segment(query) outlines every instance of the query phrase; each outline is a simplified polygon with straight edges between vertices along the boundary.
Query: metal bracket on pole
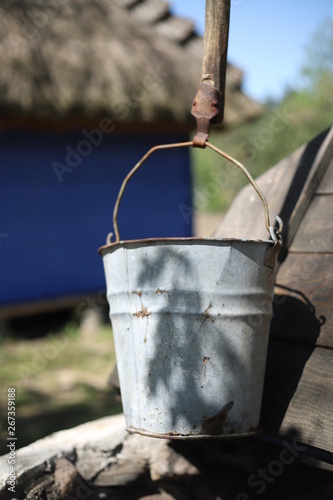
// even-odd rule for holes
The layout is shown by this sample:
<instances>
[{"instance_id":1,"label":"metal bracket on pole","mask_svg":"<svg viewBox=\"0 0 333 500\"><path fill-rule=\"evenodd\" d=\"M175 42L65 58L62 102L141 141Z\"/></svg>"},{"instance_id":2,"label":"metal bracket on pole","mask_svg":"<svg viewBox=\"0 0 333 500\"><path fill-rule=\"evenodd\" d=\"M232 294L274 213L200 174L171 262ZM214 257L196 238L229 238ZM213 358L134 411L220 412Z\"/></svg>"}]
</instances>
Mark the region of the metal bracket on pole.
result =
<instances>
[{"instance_id":1,"label":"metal bracket on pole","mask_svg":"<svg viewBox=\"0 0 333 500\"><path fill-rule=\"evenodd\" d=\"M192 106L192 115L197 119L197 133L193 141L194 146L204 148L209 136L210 128L211 124L215 124L222 123L224 112L225 86L227 61L227 54L230 16L230 0L206 0L205 32L204 39L204 52L203 57L201 82Z\"/></svg>"}]
</instances>

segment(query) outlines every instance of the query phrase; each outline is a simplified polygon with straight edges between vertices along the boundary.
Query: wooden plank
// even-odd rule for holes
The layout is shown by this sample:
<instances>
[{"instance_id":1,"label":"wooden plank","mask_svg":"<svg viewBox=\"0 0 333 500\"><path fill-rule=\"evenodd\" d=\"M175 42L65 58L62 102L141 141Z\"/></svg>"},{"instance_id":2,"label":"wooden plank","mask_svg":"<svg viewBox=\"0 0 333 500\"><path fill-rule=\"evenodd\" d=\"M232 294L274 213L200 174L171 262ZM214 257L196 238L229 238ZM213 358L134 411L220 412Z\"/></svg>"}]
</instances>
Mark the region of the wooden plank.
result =
<instances>
[{"instance_id":1,"label":"wooden plank","mask_svg":"<svg viewBox=\"0 0 333 500\"><path fill-rule=\"evenodd\" d=\"M227 62L227 55L230 17L230 0L206 0L205 19L204 48L202 66L202 73L201 82L205 83L209 83L220 91L223 105L220 111L220 119L213 123L220 123L223 118L223 112L225 93L225 86Z\"/></svg>"},{"instance_id":2,"label":"wooden plank","mask_svg":"<svg viewBox=\"0 0 333 500\"><path fill-rule=\"evenodd\" d=\"M248 185L239 192L223 220L212 236L219 237L250 238L257 239L267 238L267 233L264 222L264 218L263 207L252 186ZM280 162L257 179L257 183L267 199L271 216L277 215L281 212L283 201L294 177L306 146L302 146L291 155Z\"/></svg>"},{"instance_id":3,"label":"wooden plank","mask_svg":"<svg viewBox=\"0 0 333 500\"><path fill-rule=\"evenodd\" d=\"M271 326L271 335L275 338L283 338L311 345L319 345L333 348L333 310L332 306L333 300L333 254L307 254L290 254L279 270L276 279L276 294L274 302L274 316Z\"/></svg>"},{"instance_id":4,"label":"wooden plank","mask_svg":"<svg viewBox=\"0 0 333 500\"><path fill-rule=\"evenodd\" d=\"M328 131L322 134L309 144L307 148L310 149L309 155L313 154L313 150L319 147L318 152L315 157L312 167L305 185L297 201L295 208L288 219L288 223L283 234L286 248L289 248L293 239L300 229L299 227L303 218L307 211L313 197L323 177L330 167L333 156L333 125ZM292 195L292 188L288 194L288 196ZM281 213L282 221L284 216L282 209ZM307 160L305 156L304 161L306 164Z\"/></svg>"},{"instance_id":5,"label":"wooden plank","mask_svg":"<svg viewBox=\"0 0 333 500\"><path fill-rule=\"evenodd\" d=\"M38 314L48 313L65 309L70 309L82 304L82 307L89 305L99 293L99 303L103 302L102 306L107 304L106 299L104 301L100 292L96 292L94 295L93 291L89 296L86 294L81 294L59 297L53 299L30 302L0 307L0 320L3 320L25 316L32 316Z\"/></svg>"},{"instance_id":6,"label":"wooden plank","mask_svg":"<svg viewBox=\"0 0 333 500\"><path fill-rule=\"evenodd\" d=\"M323 178L316 192L316 194L333 194L333 161L331 161L330 165Z\"/></svg>"},{"instance_id":7,"label":"wooden plank","mask_svg":"<svg viewBox=\"0 0 333 500\"><path fill-rule=\"evenodd\" d=\"M300 148L257 179L257 183L262 190L269 204L271 219L276 215L281 215L285 226L284 239L287 248L306 210L317 187L330 164L332 156L333 140L333 126L308 143ZM251 186L247 186L239 193L222 222L213 235L219 237L254 238L267 238L267 232L263 223L262 206Z\"/></svg>"},{"instance_id":8,"label":"wooden plank","mask_svg":"<svg viewBox=\"0 0 333 500\"><path fill-rule=\"evenodd\" d=\"M299 463L305 464L315 468L333 472L333 454L324 450L307 445L300 450L300 455L297 459ZM287 447L286 443L289 443L289 448L294 446L294 438L291 436L289 440L285 437L274 436L261 431L258 435L251 439L251 441L257 443L262 452L268 453L273 451L273 449L281 451Z\"/></svg>"},{"instance_id":9,"label":"wooden plank","mask_svg":"<svg viewBox=\"0 0 333 500\"><path fill-rule=\"evenodd\" d=\"M316 195L313 199L304 217L299 226L294 239L291 243L290 252L333 253L333 195Z\"/></svg>"},{"instance_id":10,"label":"wooden plank","mask_svg":"<svg viewBox=\"0 0 333 500\"><path fill-rule=\"evenodd\" d=\"M329 349L317 348L275 341L271 341L269 347L262 414L262 423L264 432L292 439L296 438L301 443L333 453L333 351Z\"/></svg>"}]
</instances>

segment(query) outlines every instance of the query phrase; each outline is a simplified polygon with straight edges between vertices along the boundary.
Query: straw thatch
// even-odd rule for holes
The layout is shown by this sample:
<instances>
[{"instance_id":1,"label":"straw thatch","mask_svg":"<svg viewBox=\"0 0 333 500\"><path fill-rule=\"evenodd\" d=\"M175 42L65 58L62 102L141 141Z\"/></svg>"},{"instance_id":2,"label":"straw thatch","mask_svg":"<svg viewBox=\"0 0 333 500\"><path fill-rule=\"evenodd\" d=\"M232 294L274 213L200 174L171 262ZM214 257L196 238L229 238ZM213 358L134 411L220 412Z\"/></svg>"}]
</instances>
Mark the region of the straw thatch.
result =
<instances>
[{"instance_id":1,"label":"straw thatch","mask_svg":"<svg viewBox=\"0 0 333 500\"><path fill-rule=\"evenodd\" d=\"M16 123L23 120L66 122L84 117L88 119L107 116L119 123L194 123L190 113L191 103L200 79L202 40L196 34L192 22L170 15L168 1L158 0L3 0L0 5L0 117L3 123ZM248 98L241 92L242 72L230 65L228 71L225 121L227 125L241 122L258 115L261 109L259 105Z\"/></svg>"}]
</instances>

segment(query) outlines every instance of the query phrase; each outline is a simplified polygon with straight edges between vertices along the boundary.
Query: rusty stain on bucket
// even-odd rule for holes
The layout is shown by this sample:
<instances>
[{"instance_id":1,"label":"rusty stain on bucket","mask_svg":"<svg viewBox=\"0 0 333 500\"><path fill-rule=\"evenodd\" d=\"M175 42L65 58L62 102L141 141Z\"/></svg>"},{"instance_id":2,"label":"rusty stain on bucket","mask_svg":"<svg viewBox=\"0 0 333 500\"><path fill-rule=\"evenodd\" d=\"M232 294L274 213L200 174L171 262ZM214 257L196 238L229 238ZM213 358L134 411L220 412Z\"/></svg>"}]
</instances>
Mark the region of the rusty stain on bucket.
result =
<instances>
[{"instance_id":1,"label":"rusty stain on bucket","mask_svg":"<svg viewBox=\"0 0 333 500\"><path fill-rule=\"evenodd\" d=\"M227 420L229 412L234 406L234 401L230 401L230 402L223 406L223 407L215 416L209 417L204 416L202 420L202 429L201 427L202 434L213 435L219 435L223 434L224 425Z\"/></svg>"},{"instance_id":2,"label":"rusty stain on bucket","mask_svg":"<svg viewBox=\"0 0 333 500\"><path fill-rule=\"evenodd\" d=\"M141 310L135 313L133 313L133 316L135 316L139 318L142 318L147 317L151 315L151 312L148 311L147 307L142 306Z\"/></svg>"}]
</instances>

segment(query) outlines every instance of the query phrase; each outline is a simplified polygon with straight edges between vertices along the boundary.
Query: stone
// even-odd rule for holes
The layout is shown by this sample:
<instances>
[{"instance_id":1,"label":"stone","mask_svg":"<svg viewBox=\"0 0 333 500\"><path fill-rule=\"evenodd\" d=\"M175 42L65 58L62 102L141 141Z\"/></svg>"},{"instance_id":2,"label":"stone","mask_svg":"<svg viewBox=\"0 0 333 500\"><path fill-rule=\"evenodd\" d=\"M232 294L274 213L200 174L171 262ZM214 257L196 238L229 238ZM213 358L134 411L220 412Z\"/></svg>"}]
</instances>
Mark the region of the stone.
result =
<instances>
[{"instance_id":1,"label":"stone","mask_svg":"<svg viewBox=\"0 0 333 500\"><path fill-rule=\"evenodd\" d=\"M54 487L53 478L50 476L44 476L39 482L32 487L29 491L25 490L24 497L20 495L18 498L23 498L26 500L39 500L42 498L46 498L49 500L55 500L59 498L58 493Z\"/></svg>"},{"instance_id":2,"label":"stone","mask_svg":"<svg viewBox=\"0 0 333 500\"><path fill-rule=\"evenodd\" d=\"M114 461L105 470L101 471L94 481L94 484L100 486L121 486L136 481L142 476L147 475L152 450L156 444L156 440L155 439L134 434L127 434L124 439L120 451L114 455Z\"/></svg>"},{"instance_id":3,"label":"stone","mask_svg":"<svg viewBox=\"0 0 333 500\"><path fill-rule=\"evenodd\" d=\"M115 453L123 447L120 445L113 450L108 451L103 451L99 448L95 446L93 447L84 446L77 449L77 455L76 468L79 473L85 480L90 481L94 479L102 471L107 468L111 466L111 464L116 463Z\"/></svg>"},{"instance_id":4,"label":"stone","mask_svg":"<svg viewBox=\"0 0 333 500\"><path fill-rule=\"evenodd\" d=\"M94 486L102 486L106 487L123 486L127 485L140 479L140 477L147 475L148 471L148 465L146 461L142 460L137 461L128 459L128 460L121 461L109 467L101 472L94 481Z\"/></svg>"},{"instance_id":5,"label":"stone","mask_svg":"<svg viewBox=\"0 0 333 500\"><path fill-rule=\"evenodd\" d=\"M55 463L54 478L54 485L55 489L59 494L59 496L62 496L69 492L73 490L76 478L77 478L77 471L75 467L68 459L64 458L58 458Z\"/></svg>"},{"instance_id":6,"label":"stone","mask_svg":"<svg viewBox=\"0 0 333 500\"><path fill-rule=\"evenodd\" d=\"M174 479L181 478L184 476L190 476L199 475L199 470L186 458L171 447L169 445L167 441L162 441L159 446L155 446L152 450L152 453L150 467L150 473L152 481L157 481L165 479Z\"/></svg>"}]
</instances>

